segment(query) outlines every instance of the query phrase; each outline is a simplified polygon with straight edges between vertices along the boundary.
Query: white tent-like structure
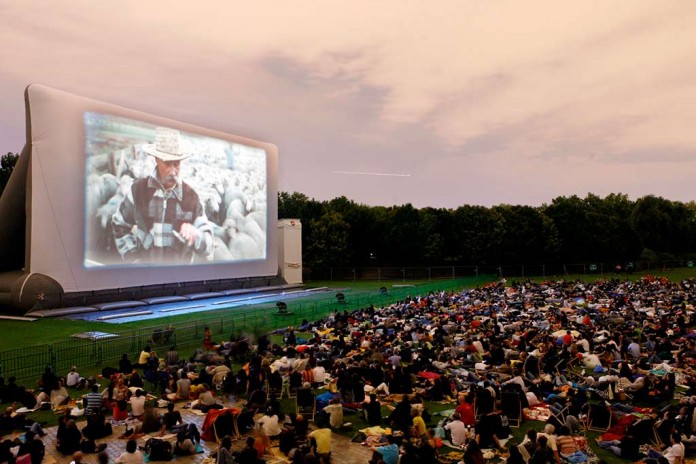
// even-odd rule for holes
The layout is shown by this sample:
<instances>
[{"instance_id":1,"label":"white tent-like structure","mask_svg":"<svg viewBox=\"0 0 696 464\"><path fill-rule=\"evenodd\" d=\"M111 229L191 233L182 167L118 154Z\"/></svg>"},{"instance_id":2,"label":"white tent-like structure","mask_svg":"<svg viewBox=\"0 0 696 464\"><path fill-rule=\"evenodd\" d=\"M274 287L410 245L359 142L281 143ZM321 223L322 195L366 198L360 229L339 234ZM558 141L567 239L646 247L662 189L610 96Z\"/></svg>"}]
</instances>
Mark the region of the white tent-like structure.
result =
<instances>
[{"instance_id":1,"label":"white tent-like structure","mask_svg":"<svg viewBox=\"0 0 696 464\"><path fill-rule=\"evenodd\" d=\"M274 145L175 121L33 84L25 90L27 141L0 201L0 307L5 313L22 314L32 310L171 296L283 284L278 268L277 224L277 149ZM114 234L114 215L119 212L124 197L132 194L134 184L142 185L154 171L155 161L148 148L167 141L158 139L160 133L175 134L187 153L181 166L181 180L197 195L204 213L190 219L190 212L176 210L176 217L184 221L197 221L211 245L199 254L163 261L149 260L143 252L139 259L127 259ZM144 250L167 224L164 219L148 230L135 224L126 238L135 237ZM137 205L147 213L149 205Z\"/></svg>"}]
</instances>

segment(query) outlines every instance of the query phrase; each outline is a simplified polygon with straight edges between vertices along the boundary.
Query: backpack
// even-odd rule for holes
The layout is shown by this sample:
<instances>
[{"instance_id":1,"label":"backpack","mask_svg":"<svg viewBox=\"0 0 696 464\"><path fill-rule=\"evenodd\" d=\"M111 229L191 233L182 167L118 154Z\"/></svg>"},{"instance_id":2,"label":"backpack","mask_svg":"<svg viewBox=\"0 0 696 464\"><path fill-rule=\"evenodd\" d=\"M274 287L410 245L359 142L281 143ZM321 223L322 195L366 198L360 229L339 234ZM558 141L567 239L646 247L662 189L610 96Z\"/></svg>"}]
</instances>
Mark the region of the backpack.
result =
<instances>
[{"instance_id":1,"label":"backpack","mask_svg":"<svg viewBox=\"0 0 696 464\"><path fill-rule=\"evenodd\" d=\"M155 438L151 438L147 440L145 445L145 449L149 456L149 461L170 461L173 456L173 451L171 443L167 441Z\"/></svg>"}]
</instances>

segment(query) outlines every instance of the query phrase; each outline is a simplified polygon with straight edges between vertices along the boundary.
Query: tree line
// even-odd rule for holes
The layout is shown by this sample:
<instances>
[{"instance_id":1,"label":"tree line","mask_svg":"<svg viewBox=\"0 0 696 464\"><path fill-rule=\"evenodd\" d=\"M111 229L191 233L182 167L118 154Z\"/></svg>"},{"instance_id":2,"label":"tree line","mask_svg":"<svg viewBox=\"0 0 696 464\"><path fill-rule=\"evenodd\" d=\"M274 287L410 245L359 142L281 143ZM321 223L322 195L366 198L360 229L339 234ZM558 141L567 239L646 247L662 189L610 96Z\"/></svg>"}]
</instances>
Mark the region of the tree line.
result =
<instances>
[{"instance_id":1,"label":"tree line","mask_svg":"<svg viewBox=\"0 0 696 464\"><path fill-rule=\"evenodd\" d=\"M19 157L19 154L9 152L1 157L0 158L0 197L4 190L6 185Z\"/></svg>"},{"instance_id":2,"label":"tree line","mask_svg":"<svg viewBox=\"0 0 696 464\"><path fill-rule=\"evenodd\" d=\"M504 204L490 207L467 205L452 209L426 207L419 209L409 204L387 207L359 204L342 196L328 201L318 201L300 193L279 192L278 218L294 218L302 220L303 260L306 267L482 265L601 262L620 263L636 260L655 261L681 259L693 259L696 255L696 203L672 201L651 194L632 201L624 194L610 194L605 197L589 194L584 198L575 195L555 197L550 203L537 207Z\"/></svg>"}]
</instances>

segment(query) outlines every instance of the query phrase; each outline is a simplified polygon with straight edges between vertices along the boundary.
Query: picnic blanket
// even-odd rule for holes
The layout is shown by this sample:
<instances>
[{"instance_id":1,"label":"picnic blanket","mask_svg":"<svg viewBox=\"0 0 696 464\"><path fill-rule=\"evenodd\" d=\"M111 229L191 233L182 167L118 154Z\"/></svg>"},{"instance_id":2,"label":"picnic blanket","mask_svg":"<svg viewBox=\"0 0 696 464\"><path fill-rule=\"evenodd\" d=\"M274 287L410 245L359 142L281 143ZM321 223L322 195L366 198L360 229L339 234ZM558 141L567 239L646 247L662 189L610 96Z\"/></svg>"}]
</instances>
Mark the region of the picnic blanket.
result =
<instances>
[{"instance_id":1,"label":"picnic blanket","mask_svg":"<svg viewBox=\"0 0 696 464\"><path fill-rule=\"evenodd\" d=\"M604 441L619 440L624 437L626 433L626 429L637 420L636 416L632 414L624 414L616 424L612 426L609 430L600 436L600 440Z\"/></svg>"},{"instance_id":2,"label":"picnic blanket","mask_svg":"<svg viewBox=\"0 0 696 464\"><path fill-rule=\"evenodd\" d=\"M552 415L552 414L548 407L548 405L544 403L541 403L530 407L523 409L523 414L526 420L532 420L546 422Z\"/></svg>"},{"instance_id":3,"label":"picnic blanket","mask_svg":"<svg viewBox=\"0 0 696 464\"><path fill-rule=\"evenodd\" d=\"M453 414L454 415L455 410L454 408L452 409L448 409L440 411L437 413L435 413L439 415L448 418L452 418Z\"/></svg>"}]
</instances>

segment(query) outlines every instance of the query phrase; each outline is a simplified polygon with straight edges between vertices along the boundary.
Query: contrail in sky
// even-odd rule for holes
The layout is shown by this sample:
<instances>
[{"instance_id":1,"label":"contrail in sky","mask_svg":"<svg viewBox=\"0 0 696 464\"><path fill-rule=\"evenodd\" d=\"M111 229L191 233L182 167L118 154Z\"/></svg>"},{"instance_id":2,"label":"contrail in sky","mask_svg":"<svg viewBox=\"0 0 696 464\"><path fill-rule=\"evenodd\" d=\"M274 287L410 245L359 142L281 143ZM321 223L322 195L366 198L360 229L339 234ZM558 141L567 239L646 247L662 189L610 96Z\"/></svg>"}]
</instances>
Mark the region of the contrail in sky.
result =
<instances>
[{"instance_id":1,"label":"contrail in sky","mask_svg":"<svg viewBox=\"0 0 696 464\"><path fill-rule=\"evenodd\" d=\"M332 173L340 174L359 175L379 176L394 177L409 177L412 175L408 174L388 173L361 172L353 171L332 171Z\"/></svg>"}]
</instances>

